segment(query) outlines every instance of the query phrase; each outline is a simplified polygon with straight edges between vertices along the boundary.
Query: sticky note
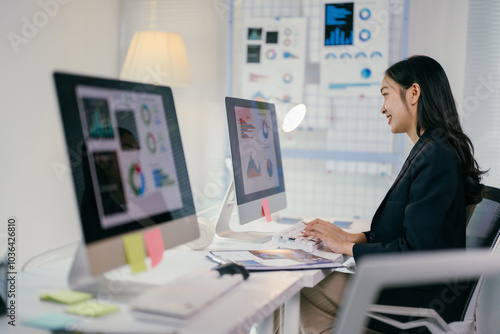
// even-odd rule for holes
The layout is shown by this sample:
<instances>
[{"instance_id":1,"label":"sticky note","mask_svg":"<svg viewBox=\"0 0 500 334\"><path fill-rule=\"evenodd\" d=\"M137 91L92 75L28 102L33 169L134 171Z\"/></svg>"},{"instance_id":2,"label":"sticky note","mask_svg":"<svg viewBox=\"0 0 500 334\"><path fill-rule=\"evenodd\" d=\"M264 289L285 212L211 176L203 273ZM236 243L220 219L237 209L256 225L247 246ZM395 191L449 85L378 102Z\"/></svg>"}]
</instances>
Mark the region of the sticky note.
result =
<instances>
[{"instance_id":1,"label":"sticky note","mask_svg":"<svg viewBox=\"0 0 500 334\"><path fill-rule=\"evenodd\" d=\"M50 312L35 317L24 319L20 322L24 325L50 331L56 331L64 329L68 329L73 324L80 322L80 319L76 317L60 313Z\"/></svg>"},{"instance_id":2,"label":"sticky note","mask_svg":"<svg viewBox=\"0 0 500 334\"><path fill-rule=\"evenodd\" d=\"M78 315L90 317L99 317L119 310L119 307L114 305L109 305L100 303L93 301L86 301L69 307L65 310L66 312Z\"/></svg>"},{"instance_id":3,"label":"sticky note","mask_svg":"<svg viewBox=\"0 0 500 334\"><path fill-rule=\"evenodd\" d=\"M85 301L93 298L92 294L88 293L74 291L66 290L64 291L60 291L56 292L46 293L40 296L40 300L66 304L73 304Z\"/></svg>"},{"instance_id":4,"label":"sticky note","mask_svg":"<svg viewBox=\"0 0 500 334\"><path fill-rule=\"evenodd\" d=\"M270 210L269 207L269 202L268 198L266 198L261 200L262 206L262 213L264 217L265 215L267 223L272 221Z\"/></svg>"},{"instance_id":5,"label":"sticky note","mask_svg":"<svg viewBox=\"0 0 500 334\"><path fill-rule=\"evenodd\" d=\"M155 229L148 231L144 233L144 238L146 246L146 250L148 255L151 259L151 267L155 267L158 263L159 264L162 258L164 250L164 245L163 238L161 232L159 228L155 228Z\"/></svg>"},{"instance_id":6,"label":"sticky note","mask_svg":"<svg viewBox=\"0 0 500 334\"><path fill-rule=\"evenodd\" d=\"M136 273L147 269L145 262L145 258L146 256L143 239L141 233L134 233L126 235L122 239L123 243L127 262L131 267L132 273Z\"/></svg>"}]
</instances>

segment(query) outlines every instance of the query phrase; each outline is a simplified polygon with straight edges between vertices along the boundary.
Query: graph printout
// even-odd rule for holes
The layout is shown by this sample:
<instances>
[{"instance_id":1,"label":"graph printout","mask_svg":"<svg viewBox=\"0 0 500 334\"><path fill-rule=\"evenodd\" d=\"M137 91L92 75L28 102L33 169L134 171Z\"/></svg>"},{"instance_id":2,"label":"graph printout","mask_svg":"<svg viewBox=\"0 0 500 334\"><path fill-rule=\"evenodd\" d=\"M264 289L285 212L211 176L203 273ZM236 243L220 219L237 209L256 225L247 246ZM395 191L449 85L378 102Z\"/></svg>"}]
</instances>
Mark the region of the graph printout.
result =
<instances>
[{"instance_id":1,"label":"graph printout","mask_svg":"<svg viewBox=\"0 0 500 334\"><path fill-rule=\"evenodd\" d=\"M304 17L288 18L246 18L245 20L242 50L244 54L241 73L242 97L254 100L267 101L274 97L287 102L297 102L303 100L303 87L305 80L307 21Z\"/></svg>"},{"instance_id":2,"label":"graph printout","mask_svg":"<svg viewBox=\"0 0 500 334\"><path fill-rule=\"evenodd\" d=\"M160 95L88 86L77 86L76 90L89 160L89 167L102 228L105 229L127 223L132 219L138 220L164 212L179 209L183 206L174 160L162 98Z\"/></svg>"},{"instance_id":3,"label":"graph printout","mask_svg":"<svg viewBox=\"0 0 500 334\"><path fill-rule=\"evenodd\" d=\"M269 110L239 107L235 108L238 133L238 138L241 163L243 174L243 184L245 196L259 191L279 187L279 177L277 169L277 160L271 114Z\"/></svg>"},{"instance_id":4,"label":"graph printout","mask_svg":"<svg viewBox=\"0 0 500 334\"><path fill-rule=\"evenodd\" d=\"M355 96L363 95L368 96L378 95L381 81L389 62L389 21L388 0L379 0L375 1L365 0L347 1L325 1L323 7L323 41L320 54L321 59L320 82L322 95L329 96L344 96L348 95Z\"/></svg>"}]
</instances>

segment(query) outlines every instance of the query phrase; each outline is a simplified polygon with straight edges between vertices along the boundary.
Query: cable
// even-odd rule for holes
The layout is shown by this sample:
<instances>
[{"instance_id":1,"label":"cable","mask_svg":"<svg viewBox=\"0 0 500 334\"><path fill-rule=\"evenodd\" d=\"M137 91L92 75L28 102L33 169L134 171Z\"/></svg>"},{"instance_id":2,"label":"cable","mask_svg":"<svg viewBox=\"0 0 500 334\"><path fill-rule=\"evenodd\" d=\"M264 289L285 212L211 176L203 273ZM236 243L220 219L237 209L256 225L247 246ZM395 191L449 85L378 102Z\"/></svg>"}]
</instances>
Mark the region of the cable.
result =
<instances>
[{"instance_id":1,"label":"cable","mask_svg":"<svg viewBox=\"0 0 500 334\"><path fill-rule=\"evenodd\" d=\"M23 273L28 265L39 257L41 256L65 247L72 245L72 244L81 242L81 239L78 239L61 245L54 248L45 250L33 256L22 266L21 270Z\"/></svg>"}]
</instances>

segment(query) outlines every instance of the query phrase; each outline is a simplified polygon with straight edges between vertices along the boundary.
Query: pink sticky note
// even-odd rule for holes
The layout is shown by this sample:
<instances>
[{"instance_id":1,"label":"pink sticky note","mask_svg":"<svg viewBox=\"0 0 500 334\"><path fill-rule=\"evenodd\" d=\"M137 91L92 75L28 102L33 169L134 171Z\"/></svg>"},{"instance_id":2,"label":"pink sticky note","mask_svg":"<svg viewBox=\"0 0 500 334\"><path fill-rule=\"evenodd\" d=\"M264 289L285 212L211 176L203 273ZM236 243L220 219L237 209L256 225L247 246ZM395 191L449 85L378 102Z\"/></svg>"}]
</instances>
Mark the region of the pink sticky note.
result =
<instances>
[{"instance_id":1,"label":"pink sticky note","mask_svg":"<svg viewBox=\"0 0 500 334\"><path fill-rule=\"evenodd\" d=\"M269 222L271 222L272 221L268 198L266 198L261 200L262 206L262 215L266 217L266 221Z\"/></svg>"},{"instance_id":2,"label":"pink sticky note","mask_svg":"<svg viewBox=\"0 0 500 334\"><path fill-rule=\"evenodd\" d=\"M144 237L146 249L148 255L151 259L151 267L155 267L158 263L159 264L162 258L164 250L164 244L161 232L159 228L156 228L144 233Z\"/></svg>"}]
</instances>

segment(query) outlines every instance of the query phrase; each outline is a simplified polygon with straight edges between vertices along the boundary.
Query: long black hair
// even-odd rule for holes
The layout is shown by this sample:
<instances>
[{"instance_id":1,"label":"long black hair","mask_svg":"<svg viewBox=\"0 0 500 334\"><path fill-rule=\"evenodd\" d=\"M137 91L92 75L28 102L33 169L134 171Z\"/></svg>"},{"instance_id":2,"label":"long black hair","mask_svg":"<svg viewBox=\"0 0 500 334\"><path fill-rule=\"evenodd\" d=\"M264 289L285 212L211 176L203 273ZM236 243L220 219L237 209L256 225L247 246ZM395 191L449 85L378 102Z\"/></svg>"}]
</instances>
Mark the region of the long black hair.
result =
<instances>
[{"instance_id":1,"label":"long black hair","mask_svg":"<svg viewBox=\"0 0 500 334\"><path fill-rule=\"evenodd\" d=\"M446 73L440 64L432 58L425 56L414 56L396 63L386 70L386 75L401 86L400 95L405 103L405 92L415 83L419 84L421 90L417 110L417 136L421 136L423 130L428 131L440 137L451 146L461 162L465 182L466 204L478 203L481 199L481 192L483 187L480 183L482 174L486 171L481 171L474 157L474 150L472 142L462 129L456 105Z\"/></svg>"}]
</instances>

